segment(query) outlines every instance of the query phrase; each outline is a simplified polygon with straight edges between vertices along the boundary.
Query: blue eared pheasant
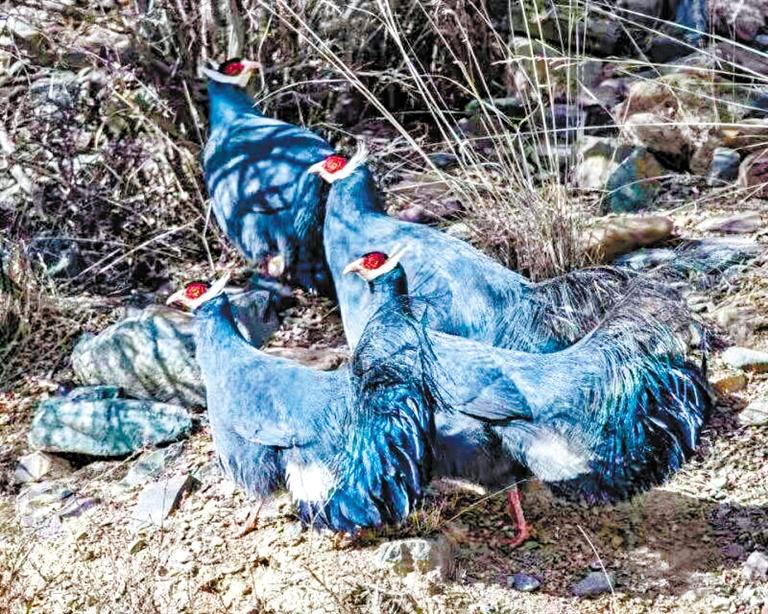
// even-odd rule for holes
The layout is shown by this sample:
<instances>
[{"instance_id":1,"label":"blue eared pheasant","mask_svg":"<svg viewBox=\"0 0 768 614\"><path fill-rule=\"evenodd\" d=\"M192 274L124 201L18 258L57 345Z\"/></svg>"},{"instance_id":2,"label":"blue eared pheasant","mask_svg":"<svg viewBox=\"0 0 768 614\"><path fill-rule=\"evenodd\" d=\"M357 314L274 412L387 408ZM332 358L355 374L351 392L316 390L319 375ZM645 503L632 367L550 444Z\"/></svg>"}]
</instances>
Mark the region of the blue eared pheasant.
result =
<instances>
[{"instance_id":1,"label":"blue eared pheasant","mask_svg":"<svg viewBox=\"0 0 768 614\"><path fill-rule=\"evenodd\" d=\"M327 202L323 236L326 257L334 282L347 341L354 348L371 313L370 297L363 287L340 273L354 254L386 249L392 244L409 242L410 249L403 262L413 294L429 299L419 307L427 312L430 328L496 346L535 352L552 351L566 346L582 336L598 321L607 307L621 295L632 275L606 267L578 271L546 282L534 283L498 263L467 243L430 227L398 220L385 214L369 170L364 165L364 153L358 152L349 162L336 155L312 166L310 170L332 184Z\"/></svg>"},{"instance_id":2,"label":"blue eared pheasant","mask_svg":"<svg viewBox=\"0 0 768 614\"><path fill-rule=\"evenodd\" d=\"M213 204L213 210L220 227L240 252L257 267L262 275L286 278L307 288L323 287L329 283L322 253L321 237L323 186L321 180L306 171L312 164L333 154L333 149L324 139L308 130L264 115L255 108L253 98L245 91L250 77L258 68L258 63L233 57L223 63L215 70L207 69L210 116L210 129L203 157L205 182Z\"/></svg>"},{"instance_id":3,"label":"blue eared pheasant","mask_svg":"<svg viewBox=\"0 0 768 614\"><path fill-rule=\"evenodd\" d=\"M261 499L283 486L291 493L304 523L345 532L399 522L413 510L428 480L434 434L433 411L437 403L421 328L403 316L392 331L383 326L380 318L374 316L363 334L349 365L332 372L320 371L262 352L248 344L236 329L227 295L221 292L226 279L211 286L198 281L173 295L168 302L181 302L196 312L196 353L205 386L213 444L224 471L250 495ZM258 507L245 528L253 528L258 516ZM388 324L398 317L388 315Z\"/></svg>"},{"instance_id":4,"label":"blue eared pheasant","mask_svg":"<svg viewBox=\"0 0 768 614\"><path fill-rule=\"evenodd\" d=\"M709 411L710 398L702 369L687 361L676 335L663 322L673 322L683 314L656 292L655 288L637 281L622 304L609 312L598 326L577 343L564 350L545 354L494 348L471 340L433 331L424 331L432 362L430 369L441 403L435 416L437 431L434 476L467 478L494 490L508 490L509 507L518 527L513 547L529 536L515 483L531 474L545 483L558 495L594 503L623 500L664 481L692 454ZM405 269L399 264L393 268L385 253L372 252L345 268L344 273L353 271L369 282L369 288L352 278L367 294L382 328L394 331L417 312L418 296L409 298ZM386 274L375 274L378 267L388 267ZM390 306L382 311L382 300Z\"/></svg>"}]
</instances>

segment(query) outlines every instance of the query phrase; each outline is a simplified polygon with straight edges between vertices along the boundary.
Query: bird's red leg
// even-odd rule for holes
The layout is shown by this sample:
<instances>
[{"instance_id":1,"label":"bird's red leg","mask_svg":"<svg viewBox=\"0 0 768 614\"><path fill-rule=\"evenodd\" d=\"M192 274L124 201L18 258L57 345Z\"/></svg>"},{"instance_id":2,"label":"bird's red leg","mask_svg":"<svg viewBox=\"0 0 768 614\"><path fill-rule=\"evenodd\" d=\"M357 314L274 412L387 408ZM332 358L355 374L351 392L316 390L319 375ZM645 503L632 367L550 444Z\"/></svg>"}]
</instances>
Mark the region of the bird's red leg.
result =
<instances>
[{"instance_id":1,"label":"bird's red leg","mask_svg":"<svg viewBox=\"0 0 768 614\"><path fill-rule=\"evenodd\" d=\"M517 485L507 492L508 511L510 515L514 519L516 527L516 533L514 538L510 541L509 545L513 548L519 547L522 544L530 537L530 532L529 527L525 519L522 507L520 494Z\"/></svg>"},{"instance_id":2,"label":"bird's red leg","mask_svg":"<svg viewBox=\"0 0 768 614\"><path fill-rule=\"evenodd\" d=\"M242 529L238 532L237 537L241 538L257 529L260 511L263 504L263 502L259 502L251 511L244 522Z\"/></svg>"}]
</instances>

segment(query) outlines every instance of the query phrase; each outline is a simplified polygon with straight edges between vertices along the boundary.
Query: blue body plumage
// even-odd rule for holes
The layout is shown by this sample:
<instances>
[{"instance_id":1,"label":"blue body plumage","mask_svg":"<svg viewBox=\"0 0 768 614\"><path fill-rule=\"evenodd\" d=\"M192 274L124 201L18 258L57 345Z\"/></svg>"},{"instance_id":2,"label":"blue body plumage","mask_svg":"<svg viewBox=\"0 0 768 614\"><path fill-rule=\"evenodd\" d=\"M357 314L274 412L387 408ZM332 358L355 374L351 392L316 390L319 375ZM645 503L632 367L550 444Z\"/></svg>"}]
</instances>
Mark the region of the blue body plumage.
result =
<instances>
[{"instance_id":1,"label":"blue body plumage","mask_svg":"<svg viewBox=\"0 0 768 614\"><path fill-rule=\"evenodd\" d=\"M269 257L282 256L287 277L308 288L322 287L329 284L322 251L321 230L325 191L321 179L306 172L312 164L332 154L333 150L323 138L306 129L262 115L254 106L254 101L240 82L227 82L228 76L221 77L210 71L208 88L210 111L210 130L203 156L205 182L213 203L213 210L220 227L240 252L249 260L262 266Z\"/></svg>"},{"instance_id":2,"label":"blue body plumage","mask_svg":"<svg viewBox=\"0 0 768 614\"><path fill-rule=\"evenodd\" d=\"M370 298L361 284L340 274L344 266L354 255L387 248L396 243L407 243L411 248L403 261L412 294L426 299L418 308L427 314L430 328L495 346L535 352L547 352L561 349L587 333L622 292L631 277L630 273L607 268L586 269L543 283L532 283L520 275L504 267L467 243L433 228L392 218L385 213L369 170L362 165L345 169L349 175L335 180L332 173L322 175L332 182L328 198L324 229L325 254L334 282L348 344L354 348L371 313Z\"/></svg>"},{"instance_id":3,"label":"blue body plumage","mask_svg":"<svg viewBox=\"0 0 768 614\"><path fill-rule=\"evenodd\" d=\"M207 301L196 310L197 357L206 387L209 417L215 450L226 473L252 496L262 497L284 486L291 492L304 522L341 531L400 522L414 509L429 478L434 434L432 384L421 357L424 352L420 328L403 317L400 326L383 330L377 317L372 318L349 365L332 372L319 371L265 353L249 345L237 332L225 293Z\"/></svg>"},{"instance_id":4,"label":"blue body plumage","mask_svg":"<svg viewBox=\"0 0 768 614\"><path fill-rule=\"evenodd\" d=\"M576 344L564 350L546 354L501 349L432 330L423 334L430 350L424 354L431 362L429 369L441 400L436 416L437 438L434 475L468 478L497 490L531 474L549 485L557 494L594 503L621 500L663 482L693 453L711 405L703 370L686 361L678 337L665 325L676 318L677 308L656 293L656 287L637 282L627 298L608 313L598 327ZM418 298L407 299L404 269L399 264L393 272L403 276L391 289L402 301L389 300L390 309L380 322L386 326L387 318L413 318ZM404 305L396 314L394 307Z\"/></svg>"}]
</instances>

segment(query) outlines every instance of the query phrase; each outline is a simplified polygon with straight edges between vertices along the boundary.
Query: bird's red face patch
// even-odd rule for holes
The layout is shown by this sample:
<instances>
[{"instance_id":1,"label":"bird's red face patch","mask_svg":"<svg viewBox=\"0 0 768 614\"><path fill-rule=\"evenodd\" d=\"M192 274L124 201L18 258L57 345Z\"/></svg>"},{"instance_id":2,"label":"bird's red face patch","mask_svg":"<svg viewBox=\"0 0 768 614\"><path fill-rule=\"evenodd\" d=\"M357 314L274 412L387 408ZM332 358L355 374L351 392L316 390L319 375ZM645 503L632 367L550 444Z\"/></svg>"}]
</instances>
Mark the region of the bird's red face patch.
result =
<instances>
[{"instance_id":1,"label":"bird's red face patch","mask_svg":"<svg viewBox=\"0 0 768 614\"><path fill-rule=\"evenodd\" d=\"M238 63L232 63L225 66L224 70L224 74L231 76L236 76L243 72L244 67L242 63L236 62Z\"/></svg>"},{"instance_id":2,"label":"bird's red face patch","mask_svg":"<svg viewBox=\"0 0 768 614\"><path fill-rule=\"evenodd\" d=\"M341 156L333 155L325 159L323 163L323 169L327 172L331 174L335 173L339 171L345 167L347 163L347 159Z\"/></svg>"},{"instance_id":3,"label":"bird's red face patch","mask_svg":"<svg viewBox=\"0 0 768 614\"><path fill-rule=\"evenodd\" d=\"M196 281L188 284L185 289L185 295L188 299L195 300L199 298L205 294L209 290L209 285L204 282Z\"/></svg>"},{"instance_id":4,"label":"bird's red face patch","mask_svg":"<svg viewBox=\"0 0 768 614\"><path fill-rule=\"evenodd\" d=\"M241 74L245 68L243 62L238 58L233 58L223 63L219 68L219 72L220 72L228 76L237 76Z\"/></svg>"},{"instance_id":5,"label":"bird's red face patch","mask_svg":"<svg viewBox=\"0 0 768 614\"><path fill-rule=\"evenodd\" d=\"M372 252L365 255L362 259L362 266L367 270L375 270L379 268L388 260L388 256L381 252Z\"/></svg>"}]
</instances>

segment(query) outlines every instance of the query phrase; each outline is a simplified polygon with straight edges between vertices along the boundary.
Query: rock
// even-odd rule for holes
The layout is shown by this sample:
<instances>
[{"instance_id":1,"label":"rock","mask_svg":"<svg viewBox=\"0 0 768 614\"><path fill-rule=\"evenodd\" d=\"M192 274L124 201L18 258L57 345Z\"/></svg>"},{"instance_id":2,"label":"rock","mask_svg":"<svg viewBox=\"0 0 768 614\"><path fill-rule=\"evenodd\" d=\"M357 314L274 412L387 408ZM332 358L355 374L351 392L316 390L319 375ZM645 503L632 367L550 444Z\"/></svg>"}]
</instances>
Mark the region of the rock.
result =
<instances>
[{"instance_id":1,"label":"rock","mask_svg":"<svg viewBox=\"0 0 768 614\"><path fill-rule=\"evenodd\" d=\"M40 404L33 419L29 437L30 446L46 451L75 453L97 456L118 456L127 454L144 447L177 440L188 435L193 425L186 409L173 405L140 400L114 399L91 401L72 401L66 398L60 399L47 399Z\"/></svg>"},{"instance_id":2,"label":"rock","mask_svg":"<svg viewBox=\"0 0 768 614\"><path fill-rule=\"evenodd\" d=\"M737 3L727 0L709 0L708 6L711 19L711 26L718 33L730 37L734 37L747 42L754 40L760 30L766 26L768 21L768 2L764 0L741 0Z\"/></svg>"},{"instance_id":3,"label":"rock","mask_svg":"<svg viewBox=\"0 0 768 614\"><path fill-rule=\"evenodd\" d=\"M455 166L459 164L459 160L454 154L446 152L436 152L428 155L428 157L433 164L438 168L444 170Z\"/></svg>"},{"instance_id":4,"label":"rock","mask_svg":"<svg viewBox=\"0 0 768 614\"><path fill-rule=\"evenodd\" d=\"M746 157L739 168L739 184L745 188L750 188L749 193L750 195L764 198L768 196L768 149L756 152Z\"/></svg>"},{"instance_id":5,"label":"rock","mask_svg":"<svg viewBox=\"0 0 768 614\"><path fill-rule=\"evenodd\" d=\"M52 456L43 452L37 451L20 458L14 473L14 483L19 484L31 482L38 482L44 478L49 479L56 479L68 474L71 472L71 466L66 460Z\"/></svg>"},{"instance_id":6,"label":"rock","mask_svg":"<svg viewBox=\"0 0 768 614\"><path fill-rule=\"evenodd\" d=\"M738 177L741 161L741 157L738 152L732 149L723 147L718 147L713 150L712 160L707 180L708 185L713 186L721 185L732 182Z\"/></svg>"},{"instance_id":7,"label":"rock","mask_svg":"<svg viewBox=\"0 0 768 614\"><path fill-rule=\"evenodd\" d=\"M739 544L735 543L731 543L723 547L721 551L726 558L739 559L744 555L745 551L743 547Z\"/></svg>"},{"instance_id":8,"label":"rock","mask_svg":"<svg viewBox=\"0 0 768 614\"><path fill-rule=\"evenodd\" d=\"M229 585L225 593L222 598L222 602L225 608L230 608L236 600L248 595L252 590L249 584L242 577L234 577L229 579Z\"/></svg>"},{"instance_id":9,"label":"rock","mask_svg":"<svg viewBox=\"0 0 768 614\"><path fill-rule=\"evenodd\" d=\"M757 551L753 551L749 556L743 565L742 572L745 578L750 581L761 581L768 580L768 556L764 553Z\"/></svg>"},{"instance_id":10,"label":"rock","mask_svg":"<svg viewBox=\"0 0 768 614\"><path fill-rule=\"evenodd\" d=\"M725 305L715 311L715 319L718 325L726 331L734 343L742 343L749 342L752 335L760 328L768 325L768 314L757 305L744 303Z\"/></svg>"},{"instance_id":11,"label":"rock","mask_svg":"<svg viewBox=\"0 0 768 614\"><path fill-rule=\"evenodd\" d=\"M65 396L70 401L90 401L116 399L120 397L120 389L115 386L82 386L71 389Z\"/></svg>"},{"instance_id":12,"label":"rock","mask_svg":"<svg viewBox=\"0 0 768 614\"><path fill-rule=\"evenodd\" d=\"M217 460L212 460L199 467L193 474L194 479L204 485L215 484L219 484L227 479L223 472Z\"/></svg>"},{"instance_id":13,"label":"rock","mask_svg":"<svg viewBox=\"0 0 768 614\"><path fill-rule=\"evenodd\" d=\"M709 273L721 272L730 266L750 260L760 254L764 250L758 242L748 238L729 238L715 237L698 240L684 240L680 242L673 248L659 248L645 249L622 256L613 262L618 266L626 266L635 270L646 270L661 265L679 266L682 270L690 269L702 273Z\"/></svg>"},{"instance_id":14,"label":"rock","mask_svg":"<svg viewBox=\"0 0 768 614\"><path fill-rule=\"evenodd\" d=\"M756 232L763 227L763 222L759 212L746 212L734 216L724 217L718 217L707 220L698 225L696 229L706 232L717 232L733 234L744 234Z\"/></svg>"},{"instance_id":15,"label":"rock","mask_svg":"<svg viewBox=\"0 0 768 614\"><path fill-rule=\"evenodd\" d=\"M68 488L54 482L48 481L33 484L23 490L16 498L16 508L22 527L34 528L37 536L49 538L59 535L65 522L80 517L96 507L100 502L97 498L80 496Z\"/></svg>"},{"instance_id":16,"label":"rock","mask_svg":"<svg viewBox=\"0 0 768 614\"><path fill-rule=\"evenodd\" d=\"M411 223L434 224L444 220L454 218L463 211L463 207L460 201L454 200L432 202L432 206L426 207L418 203L412 205L396 213L397 218Z\"/></svg>"},{"instance_id":17,"label":"rock","mask_svg":"<svg viewBox=\"0 0 768 614\"><path fill-rule=\"evenodd\" d=\"M748 382L746 376L743 372L739 372L726 375L719 378L712 383L717 392L721 394L729 394L740 391L746 388Z\"/></svg>"},{"instance_id":18,"label":"rock","mask_svg":"<svg viewBox=\"0 0 768 614\"><path fill-rule=\"evenodd\" d=\"M453 237L463 240L468 241L472 238L472 232L470 228L467 224L462 222L458 222L450 225L445 229L446 234Z\"/></svg>"},{"instance_id":19,"label":"rock","mask_svg":"<svg viewBox=\"0 0 768 614\"><path fill-rule=\"evenodd\" d=\"M92 497L84 497L77 495L69 499L67 502L57 513L58 517L63 520L67 519L80 518L81 516L101 503L99 499Z\"/></svg>"},{"instance_id":20,"label":"rock","mask_svg":"<svg viewBox=\"0 0 768 614\"><path fill-rule=\"evenodd\" d=\"M611 591L615 584L612 574L606 574L601 571L592 571L582 580L573 586L572 591L574 595L581 597L593 597Z\"/></svg>"},{"instance_id":21,"label":"rock","mask_svg":"<svg viewBox=\"0 0 768 614\"><path fill-rule=\"evenodd\" d=\"M582 189L595 190L603 189L609 178L628 154L629 150L618 148L613 139L587 136L580 141L576 154L576 161L573 178L575 185Z\"/></svg>"},{"instance_id":22,"label":"rock","mask_svg":"<svg viewBox=\"0 0 768 614\"><path fill-rule=\"evenodd\" d=\"M633 151L609 176L606 183L607 195L607 209L612 212L635 212L651 205L659 190L660 186L658 178L665 174L665 170L652 153L645 149L639 148Z\"/></svg>"},{"instance_id":23,"label":"rock","mask_svg":"<svg viewBox=\"0 0 768 614\"><path fill-rule=\"evenodd\" d=\"M125 485L132 486L142 484L150 479L158 477L166 469L169 462L179 457L183 450L183 444L177 443L169 446L163 449L146 452L135 461L122 481Z\"/></svg>"},{"instance_id":24,"label":"rock","mask_svg":"<svg viewBox=\"0 0 768 614\"><path fill-rule=\"evenodd\" d=\"M194 479L188 475L181 475L149 484L140 493L137 502L130 515L132 520L140 524L151 524L160 526L163 522L179 505L182 495L194 485Z\"/></svg>"},{"instance_id":25,"label":"rock","mask_svg":"<svg viewBox=\"0 0 768 614\"><path fill-rule=\"evenodd\" d=\"M730 347L722 355L722 359L729 367L748 371L763 372L768 371L768 352L759 351L742 347Z\"/></svg>"},{"instance_id":26,"label":"rock","mask_svg":"<svg viewBox=\"0 0 768 614\"><path fill-rule=\"evenodd\" d=\"M396 573L403 576L415 571L425 575L436 570L445 578L449 578L453 571L454 561L454 544L444 536L440 536L434 539L424 539L416 538L393 541L382 544L377 550L374 556L377 563L380 567L392 569Z\"/></svg>"},{"instance_id":27,"label":"rock","mask_svg":"<svg viewBox=\"0 0 768 614\"><path fill-rule=\"evenodd\" d=\"M29 94L36 107L47 104L51 104L57 109L73 109L80 92L80 82L76 73L69 71L54 71L47 74L44 78L35 80L29 88Z\"/></svg>"},{"instance_id":28,"label":"rock","mask_svg":"<svg viewBox=\"0 0 768 614\"><path fill-rule=\"evenodd\" d=\"M732 97L727 89L712 79L706 71L686 70L674 73L665 74L655 79L639 79L633 83L625 101L618 105L613 112L620 126L622 139L663 156L666 164L682 170L689 166L692 171L698 174L708 174L714 150L721 144L717 127L721 125L723 117L731 116L728 105ZM701 91L709 92L710 96L700 96Z\"/></svg>"},{"instance_id":29,"label":"rock","mask_svg":"<svg viewBox=\"0 0 768 614\"><path fill-rule=\"evenodd\" d=\"M423 174L410 177L390 186L388 192L397 201L408 205L395 214L399 219L415 223L434 223L454 216L461 212L463 208L460 202L452 196L449 183L441 173L428 172Z\"/></svg>"},{"instance_id":30,"label":"rock","mask_svg":"<svg viewBox=\"0 0 768 614\"><path fill-rule=\"evenodd\" d=\"M539 588L541 584L540 580L534 576L523 573L517 573L507 577L507 587L523 592L532 592Z\"/></svg>"},{"instance_id":31,"label":"rock","mask_svg":"<svg viewBox=\"0 0 768 614\"><path fill-rule=\"evenodd\" d=\"M764 426L768 425L768 400L762 399L757 399L749 403L746 408L739 413L738 417L739 423L743 426Z\"/></svg>"},{"instance_id":32,"label":"rock","mask_svg":"<svg viewBox=\"0 0 768 614\"><path fill-rule=\"evenodd\" d=\"M620 255L637 249L641 247L652 245L671 237L674 225L672 219L662 216L618 216L599 219L591 227L586 229L579 240L581 250L588 253L590 257L600 262L608 262Z\"/></svg>"},{"instance_id":33,"label":"rock","mask_svg":"<svg viewBox=\"0 0 768 614\"><path fill-rule=\"evenodd\" d=\"M163 306L153 305L133 314L110 326L96 336L83 336L76 345L72 357L72 365L78 379L85 384L101 384L118 386L131 396L188 406L205 404L205 391L194 355L193 320L190 314ZM256 290L229 295L240 332L255 346L259 347L280 326L272 307L272 295L267 291Z\"/></svg>"}]
</instances>

